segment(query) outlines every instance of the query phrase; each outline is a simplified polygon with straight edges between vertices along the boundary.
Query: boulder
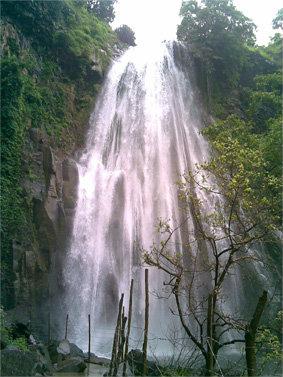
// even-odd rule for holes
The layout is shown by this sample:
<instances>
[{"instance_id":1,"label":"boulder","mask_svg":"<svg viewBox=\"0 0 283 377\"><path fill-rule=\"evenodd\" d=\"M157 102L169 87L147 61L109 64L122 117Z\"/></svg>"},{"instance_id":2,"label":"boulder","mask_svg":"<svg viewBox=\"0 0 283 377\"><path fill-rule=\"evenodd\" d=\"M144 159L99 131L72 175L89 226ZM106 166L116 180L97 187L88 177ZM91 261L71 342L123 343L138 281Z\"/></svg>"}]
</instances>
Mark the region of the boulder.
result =
<instances>
[{"instance_id":1,"label":"boulder","mask_svg":"<svg viewBox=\"0 0 283 377\"><path fill-rule=\"evenodd\" d=\"M68 355L70 354L70 344L68 340L66 339L64 340L62 340L57 347L57 350L58 354L65 355L63 356Z\"/></svg>"},{"instance_id":2,"label":"boulder","mask_svg":"<svg viewBox=\"0 0 283 377\"><path fill-rule=\"evenodd\" d=\"M91 353L90 356L90 363L103 366L109 366L111 361L110 359L102 357L97 356L93 353ZM86 351L84 354L84 360L87 361L88 361L88 354Z\"/></svg>"},{"instance_id":3,"label":"boulder","mask_svg":"<svg viewBox=\"0 0 283 377\"><path fill-rule=\"evenodd\" d=\"M65 360L64 360L57 365L57 369L56 371L60 373L83 373L86 368L86 364L82 358L80 357L70 357Z\"/></svg>"},{"instance_id":4,"label":"boulder","mask_svg":"<svg viewBox=\"0 0 283 377\"><path fill-rule=\"evenodd\" d=\"M53 340L49 343L48 348L49 355L52 363L54 364L58 362L58 355L62 355L63 359L75 358L78 357L82 359L82 361L85 357L85 356L83 352L79 347L65 339L61 341Z\"/></svg>"},{"instance_id":5,"label":"boulder","mask_svg":"<svg viewBox=\"0 0 283 377\"><path fill-rule=\"evenodd\" d=\"M79 357L83 359L84 359L84 352L77 346L73 343L70 343L70 357Z\"/></svg>"},{"instance_id":6,"label":"boulder","mask_svg":"<svg viewBox=\"0 0 283 377\"><path fill-rule=\"evenodd\" d=\"M40 373L41 369L41 365L38 356L35 352L26 351L22 351L15 349L4 349L1 353L1 376L34 376L38 372Z\"/></svg>"},{"instance_id":7,"label":"boulder","mask_svg":"<svg viewBox=\"0 0 283 377\"><path fill-rule=\"evenodd\" d=\"M36 351L38 355L41 366L41 373L45 373L44 374L49 376L53 374L54 370L49 354L47 347L43 344L41 343L33 346Z\"/></svg>"},{"instance_id":8,"label":"boulder","mask_svg":"<svg viewBox=\"0 0 283 377\"><path fill-rule=\"evenodd\" d=\"M136 350L131 350L128 354L128 358L127 356L129 366L131 371L134 375L139 376L143 375L143 354L141 350L135 349ZM157 376L162 375L162 371L161 369L155 361L147 360L148 375L151 376Z\"/></svg>"}]
</instances>

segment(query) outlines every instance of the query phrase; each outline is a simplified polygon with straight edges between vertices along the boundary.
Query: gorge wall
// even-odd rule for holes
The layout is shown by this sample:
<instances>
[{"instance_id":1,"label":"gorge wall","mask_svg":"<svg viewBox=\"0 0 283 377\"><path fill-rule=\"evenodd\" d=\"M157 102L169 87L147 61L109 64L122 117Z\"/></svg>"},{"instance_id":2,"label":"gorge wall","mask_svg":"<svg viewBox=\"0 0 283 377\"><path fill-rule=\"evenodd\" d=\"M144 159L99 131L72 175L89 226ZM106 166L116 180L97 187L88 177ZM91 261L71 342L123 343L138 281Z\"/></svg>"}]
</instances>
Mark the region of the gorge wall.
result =
<instances>
[{"instance_id":1,"label":"gorge wall","mask_svg":"<svg viewBox=\"0 0 283 377\"><path fill-rule=\"evenodd\" d=\"M60 2L57 17L52 17L53 24L45 25L37 18L43 10L46 17L52 10L47 3L41 5L29 3L23 14L22 2L15 2L13 7L8 1L2 6L2 87L2 183L2 276L2 306L8 310L10 321L31 322L36 334L47 336L49 284L51 267L54 259L61 257L64 253L71 229L76 196L78 174L74 159L76 152L83 147L88 118L113 55L118 55L123 47L107 24L86 12L80 4ZM91 33L84 29L84 41L67 40L73 32L77 32L85 25L89 25ZM59 14L67 9L70 15L77 17L74 24ZM90 47L87 52L87 41Z\"/></svg>"}]
</instances>

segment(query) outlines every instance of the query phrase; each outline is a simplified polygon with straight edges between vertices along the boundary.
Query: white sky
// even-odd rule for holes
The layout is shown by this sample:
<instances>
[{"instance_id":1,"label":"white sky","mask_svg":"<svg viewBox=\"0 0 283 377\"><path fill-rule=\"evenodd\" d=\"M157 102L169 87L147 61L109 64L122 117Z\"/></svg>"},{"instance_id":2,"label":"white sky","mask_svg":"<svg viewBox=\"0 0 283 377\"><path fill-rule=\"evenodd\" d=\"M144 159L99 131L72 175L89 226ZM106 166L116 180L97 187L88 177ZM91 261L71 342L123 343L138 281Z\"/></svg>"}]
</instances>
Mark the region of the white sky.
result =
<instances>
[{"instance_id":1,"label":"white sky","mask_svg":"<svg viewBox=\"0 0 283 377\"><path fill-rule=\"evenodd\" d=\"M136 41L138 44L147 43L154 41L161 41L165 39L174 39L176 34L176 27L180 19L178 15L182 0L117 0L116 8L116 17L112 25L115 28L125 23L132 28L136 35ZM277 12L282 6L282 0L234 0L234 5L245 15L251 19L257 25L257 43L260 45L268 43L270 36L273 36L275 32L272 28L272 19L276 16Z\"/></svg>"}]
</instances>

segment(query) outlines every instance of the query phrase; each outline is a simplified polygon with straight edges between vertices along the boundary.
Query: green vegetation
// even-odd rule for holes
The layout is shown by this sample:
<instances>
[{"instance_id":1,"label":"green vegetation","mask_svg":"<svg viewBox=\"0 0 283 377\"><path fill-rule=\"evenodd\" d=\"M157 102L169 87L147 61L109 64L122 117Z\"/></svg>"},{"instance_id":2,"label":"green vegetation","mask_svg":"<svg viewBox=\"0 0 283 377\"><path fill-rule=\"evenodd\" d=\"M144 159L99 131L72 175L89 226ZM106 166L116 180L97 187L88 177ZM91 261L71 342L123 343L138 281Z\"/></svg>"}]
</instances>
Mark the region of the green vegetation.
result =
<instances>
[{"instance_id":1,"label":"green vegetation","mask_svg":"<svg viewBox=\"0 0 283 377\"><path fill-rule=\"evenodd\" d=\"M200 80L199 83L206 95L209 106L215 108L224 102L228 106L229 100L225 100L231 91L239 79L239 73L247 58L248 46L253 46L255 41L254 33L253 33L255 25L246 17L242 13L238 11L230 0L202 0L200 6L196 1L192 0L183 2L180 13L183 18L179 26L177 35L179 40L189 45L198 67Z\"/></svg>"},{"instance_id":2,"label":"green vegetation","mask_svg":"<svg viewBox=\"0 0 283 377\"><path fill-rule=\"evenodd\" d=\"M131 28L126 25L123 25L116 29L115 28L116 35L117 33L118 38L121 42L126 44L130 46L135 46L135 35Z\"/></svg>"},{"instance_id":3,"label":"green vegetation","mask_svg":"<svg viewBox=\"0 0 283 377\"><path fill-rule=\"evenodd\" d=\"M2 101L1 122L1 137L2 141L1 160L1 212L2 216L1 229L1 249L2 271L1 276L2 302L5 307L12 307L14 303L12 261L12 246L14 238L23 244L33 242L32 210L21 188L21 182L27 173L29 158L25 153L28 140L27 131L31 128L39 128L46 133L50 144L54 149L59 148L64 153L68 153L83 144L84 128L105 70L110 62L112 45L117 41L116 35L105 22L97 17L95 11L88 11L86 3L74 0L62 1L1 1L3 55L1 63L1 97Z\"/></svg>"},{"instance_id":4,"label":"green vegetation","mask_svg":"<svg viewBox=\"0 0 283 377\"><path fill-rule=\"evenodd\" d=\"M13 334L12 328L8 325L6 319L6 315L2 307L0 307L0 333L1 345L1 349L7 346L13 346L21 350L26 351L28 350L28 346L26 338L22 336L15 337Z\"/></svg>"},{"instance_id":5,"label":"green vegetation","mask_svg":"<svg viewBox=\"0 0 283 377\"><path fill-rule=\"evenodd\" d=\"M249 139L252 151L260 151L264 164L261 168L271 179L280 180L282 155L281 149L282 139L281 125L282 121L282 64L281 60L282 50L282 37L277 32L268 46L259 47L254 45L255 40L253 23L234 7L232 0L203 0L199 6L195 0L183 2L181 10L182 21L178 28L178 38L189 46L196 63L198 76L198 82L207 103L208 109L216 119L222 119L225 123L213 125L210 131L215 127L214 143L222 137L218 132L221 127L229 129L236 120L235 115L242 123L242 132L246 138L238 142L236 133L227 136L227 147L232 145L237 141L236 150L241 154L241 149ZM274 195L273 207L281 217L281 186L269 191L270 196ZM282 9L272 23L275 28L281 28ZM261 181L252 189L262 196ZM224 159L225 149L217 151ZM268 195L267 191L264 195Z\"/></svg>"},{"instance_id":6,"label":"green vegetation","mask_svg":"<svg viewBox=\"0 0 283 377\"><path fill-rule=\"evenodd\" d=\"M106 0L108 1L102 0L87 0L87 9L91 12L95 12L96 16L102 19L107 22L109 22L113 21L115 16L114 9L114 5L116 1L117 0ZM77 0L80 1L85 1L83 0Z\"/></svg>"}]
</instances>

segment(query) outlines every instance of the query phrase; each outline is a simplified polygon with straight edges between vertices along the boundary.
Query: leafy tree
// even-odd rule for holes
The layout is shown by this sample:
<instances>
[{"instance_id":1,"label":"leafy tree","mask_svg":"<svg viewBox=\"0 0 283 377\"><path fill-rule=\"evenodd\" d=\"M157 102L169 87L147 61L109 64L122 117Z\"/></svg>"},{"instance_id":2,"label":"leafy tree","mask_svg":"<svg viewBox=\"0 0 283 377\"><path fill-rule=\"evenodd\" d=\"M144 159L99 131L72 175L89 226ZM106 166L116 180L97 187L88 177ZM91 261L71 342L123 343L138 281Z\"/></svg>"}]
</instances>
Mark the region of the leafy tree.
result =
<instances>
[{"instance_id":1,"label":"leafy tree","mask_svg":"<svg viewBox=\"0 0 283 377\"><path fill-rule=\"evenodd\" d=\"M87 0L87 8L90 12L94 12L97 16L98 17L109 23L113 21L115 16L114 7L116 0Z\"/></svg>"},{"instance_id":2,"label":"leafy tree","mask_svg":"<svg viewBox=\"0 0 283 377\"><path fill-rule=\"evenodd\" d=\"M251 93L249 98L250 102L247 111L249 118L254 122L254 128L255 132L267 132L268 122L271 118L277 118L281 113L281 98L272 92L261 92L255 91Z\"/></svg>"},{"instance_id":3,"label":"leafy tree","mask_svg":"<svg viewBox=\"0 0 283 377\"><path fill-rule=\"evenodd\" d=\"M183 1L180 13L182 17L181 23L178 27L177 35L179 40L189 45L198 65L202 68L199 76L206 78L206 82L202 82L202 86L206 91L209 101L214 96L222 98L237 84L241 68L246 58L247 52L246 45L252 46L255 40L254 31L255 25L246 17L241 12L236 9L231 0L202 0L200 5L196 0Z\"/></svg>"},{"instance_id":4,"label":"leafy tree","mask_svg":"<svg viewBox=\"0 0 283 377\"><path fill-rule=\"evenodd\" d=\"M258 138L250 133L249 125L235 116L231 116L226 120L207 127L203 132L213 147L211 160L185 175L180 185L180 198L184 204L183 222L172 229L171 223L160 221L159 228L162 238L160 245L154 244L150 251L144 251L145 262L162 270L168 275L168 281L164 283L169 286L176 302L176 312L188 337L199 350L205 359L206 375L212 375L220 348L239 342L244 342L240 332L245 330L247 323L239 320L232 314L227 312L221 303L224 299L223 286L229 275L234 274L237 267L244 265L250 269L258 259L252 250L275 229L278 220L277 203L271 193L280 186L280 180L268 174L262 150L258 148ZM183 246L183 253L175 254L169 249L174 240L174 236L179 230L187 241ZM225 335L233 329L239 335L233 339L225 340ZM188 231L188 220L193 224ZM198 292L197 299L194 292ZM256 325L253 336L257 329Z\"/></svg>"},{"instance_id":5,"label":"leafy tree","mask_svg":"<svg viewBox=\"0 0 283 377\"><path fill-rule=\"evenodd\" d=\"M123 25L121 26L115 30L116 33L120 41L129 45L130 46L135 46L135 34L131 28L126 25Z\"/></svg>"},{"instance_id":6,"label":"leafy tree","mask_svg":"<svg viewBox=\"0 0 283 377\"><path fill-rule=\"evenodd\" d=\"M283 30L283 8L281 8L278 12L276 17L273 19L272 24L274 29L279 29Z\"/></svg>"}]
</instances>

